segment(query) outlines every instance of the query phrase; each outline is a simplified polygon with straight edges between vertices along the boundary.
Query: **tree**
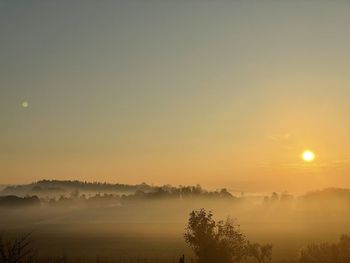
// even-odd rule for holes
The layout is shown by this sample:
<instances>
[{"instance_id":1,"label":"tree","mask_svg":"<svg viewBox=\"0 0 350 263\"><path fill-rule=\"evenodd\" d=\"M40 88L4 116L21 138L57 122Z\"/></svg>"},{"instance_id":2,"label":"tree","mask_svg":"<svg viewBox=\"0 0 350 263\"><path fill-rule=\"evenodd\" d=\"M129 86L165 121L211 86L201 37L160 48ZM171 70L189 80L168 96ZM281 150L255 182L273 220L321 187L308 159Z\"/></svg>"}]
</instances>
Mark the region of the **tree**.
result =
<instances>
[{"instance_id":1,"label":"tree","mask_svg":"<svg viewBox=\"0 0 350 263\"><path fill-rule=\"evenodd\" d=\"M299 262L302 263L346 263L350 262L350 236L342 235L338 243L330 244L332 243L311 244L301 250L299 258Z\"/></svg>"},{"instance_id":2,"label":"tree","mask_svg":"<svg viewBox=\"0 0 350 263\"><path fill-rule=\"evenodd\" d=\"M248 242L247 249L247 257L252 259L257 263L264 263L271 262L272 256L272 245L270 244L263 244L263 245L256 243L252 243Z\"/></svg>"},{"instance_id":3,"label":"tree","mask_svg":"<svg viewBox=\"0 0 350 263\"><path fill-rule=\"evenodd\" d=\"M239 227L233 220L229 218L226 220L217 222L213 219L213 215L211 211L207 212L204 208L196 211L191 211L185 234L185 240L193 248L198 263L211 263L215 262L226 263L233 263L238 262L242 259L246 252L247 241L245 236L240 232Z\"/></svg>"},{"instance_id":4,"label":"tree","mask_svg":"<svg viewBox=\"0 0 350 263\"><path fill-rule=\"evenodd\" d=\"M34 261L34 252L30 245L30 234L26 234L18 238L12 239L14 240L6 241L4 240L3 236L0 236L0 263L30 263Z\"/></svg>"},{"instance_id":5,"label":"tree","mask_svg":"<svg viewBox=\"0 0 350 263\"><path fill-rule=\"evenodd\" d=\"M344 235L342 235L338 244L337 245L339 253L339 256L340 262L350 262L350 236Z\"/></svg>"}]
</instances>

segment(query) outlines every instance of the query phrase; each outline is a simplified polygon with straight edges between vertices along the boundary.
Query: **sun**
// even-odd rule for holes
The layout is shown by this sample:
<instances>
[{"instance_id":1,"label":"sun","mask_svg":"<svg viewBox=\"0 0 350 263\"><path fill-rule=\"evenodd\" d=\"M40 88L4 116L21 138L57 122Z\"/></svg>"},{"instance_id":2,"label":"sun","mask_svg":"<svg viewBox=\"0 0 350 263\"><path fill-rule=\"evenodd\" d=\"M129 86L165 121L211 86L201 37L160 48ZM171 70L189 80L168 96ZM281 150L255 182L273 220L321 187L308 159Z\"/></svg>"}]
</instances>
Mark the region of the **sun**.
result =
<instances>
[{"instance_id":1,"label":"sun","mask_svg":"<svg viewBox=\"0 0 350 263\"><path fill-rule=\"evenodd\" d=\"M310 150L305 150L302 154L302 156L301 156L304 161L307 162L311 162L315 159L315 155L314 152L313 152Z\"/></svg>"}]
</instances>

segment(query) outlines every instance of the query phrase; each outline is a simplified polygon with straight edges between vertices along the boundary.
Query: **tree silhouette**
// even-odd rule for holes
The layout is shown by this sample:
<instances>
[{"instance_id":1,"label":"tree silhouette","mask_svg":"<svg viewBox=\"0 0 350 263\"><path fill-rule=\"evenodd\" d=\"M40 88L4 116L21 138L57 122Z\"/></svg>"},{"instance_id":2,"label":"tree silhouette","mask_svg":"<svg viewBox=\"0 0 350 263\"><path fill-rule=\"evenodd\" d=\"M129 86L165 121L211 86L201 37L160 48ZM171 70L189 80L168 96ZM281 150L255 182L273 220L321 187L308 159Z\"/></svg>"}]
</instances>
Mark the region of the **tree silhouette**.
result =
<instances>
[{"instance_id":1,"label":"tree silhouette","mask_svg":"<svg viewBox=\"0 0 350 263\"><path fill-rule=\"evenodd\" d=\"M266 263L271 261L272 257L272 245L270 244L263 244L263 245L256 243L252 243L248 242L247 247L247 256L248 258L252 258L256 263Z\"/></svg>"},{"instance_id":2,"label":"tree silhouette","mask_svg":"<svg viewBox=\"0 0 350 263\"><path fill-rule=\"evenodd\" d=\"M342 235L338 243L332 244L329 243L313 244L308 245L307 247L301 250L299 259L299 263L346 263L350 262L350 237L346 235Z\"/></svg>"},{"instance_id":3,"label":"tree silhouette","mask_svg":"<svg viewBox=\"0 0 350 263\"><path fill-rule=\"evenodd\" d=\"M213 215L211 211L207 212L204 208L196 211L191 211L185 234L185 240L193 248L198 263L211 263L215 262L226 263L233 263L238 262L242 259L246 252L246 245L247 243L246 238L240 231L238 225L235 224L233 220L229 218L225 221L220 221L216 222L213 218Z\"/></svg>"},{"instance_id":4,"label":"tree silhouette","mask_svg":"<svg viewBox=\"0 0 350 263\"><path fill-rule=\"evenodd\" d=\"M34 262L34 252L30 245L30 234L26 234L18 238L12 239L14 240L6 241L4 240L3 236L0 236L0 263L29 263Z\"/></svg>"}]
</instances>

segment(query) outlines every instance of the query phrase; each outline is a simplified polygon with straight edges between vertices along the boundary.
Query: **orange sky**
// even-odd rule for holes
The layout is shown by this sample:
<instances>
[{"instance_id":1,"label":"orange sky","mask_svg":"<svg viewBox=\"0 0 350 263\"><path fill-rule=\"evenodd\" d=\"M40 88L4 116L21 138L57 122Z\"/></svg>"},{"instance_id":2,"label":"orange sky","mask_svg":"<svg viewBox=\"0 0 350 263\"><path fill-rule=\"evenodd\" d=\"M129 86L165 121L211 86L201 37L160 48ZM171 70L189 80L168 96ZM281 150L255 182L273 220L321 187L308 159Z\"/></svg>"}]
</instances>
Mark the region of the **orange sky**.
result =
<instances>
[{"instance_id":1,"label":"orange sky","mask_svg":"<svg viewBox=\"0 0 350 263\"><path fill-rule=\"evenodd\" d=\"M350 63L350 37L348 33L350 2L281 2L271 1L243 3L212 2L161 3L157 1L146 3L77 3L1 3L0 8L0 31L2 38L0 68L1 75L0 82L0 184L29 182L41 179L71 179L130 183L181 184L200 184L207 188L226 187L233 190L256 192L287 190L297 192L324 187L350 187L349 115L350 75L346 72ZM305 148L313 150L317 156L313 163L304 163L299 156ZM23 101L28 101L28 108L20 107Z\"/></svg>"}]
</instances>

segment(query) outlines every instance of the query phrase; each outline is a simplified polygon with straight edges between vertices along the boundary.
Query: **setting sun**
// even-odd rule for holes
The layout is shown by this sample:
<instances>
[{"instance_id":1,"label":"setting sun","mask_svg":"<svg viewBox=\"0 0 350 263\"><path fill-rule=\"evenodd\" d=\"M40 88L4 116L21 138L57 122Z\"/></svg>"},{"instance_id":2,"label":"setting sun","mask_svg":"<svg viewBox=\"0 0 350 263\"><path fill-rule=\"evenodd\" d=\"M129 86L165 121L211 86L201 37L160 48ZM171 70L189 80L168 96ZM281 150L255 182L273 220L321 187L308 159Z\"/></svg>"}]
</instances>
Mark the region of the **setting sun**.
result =
<instances>
[{"instance_id":1,"label":"setting sun","mask_svg":"<svg viewBox=\"0 0 350 263\"><path fill-rule=\"evenodd\" d=\"M309 150L305 150L302 155L302 159L306 162L312 162L315 158L315 154L311 151Z\"/></svg>"}]
</instances>

